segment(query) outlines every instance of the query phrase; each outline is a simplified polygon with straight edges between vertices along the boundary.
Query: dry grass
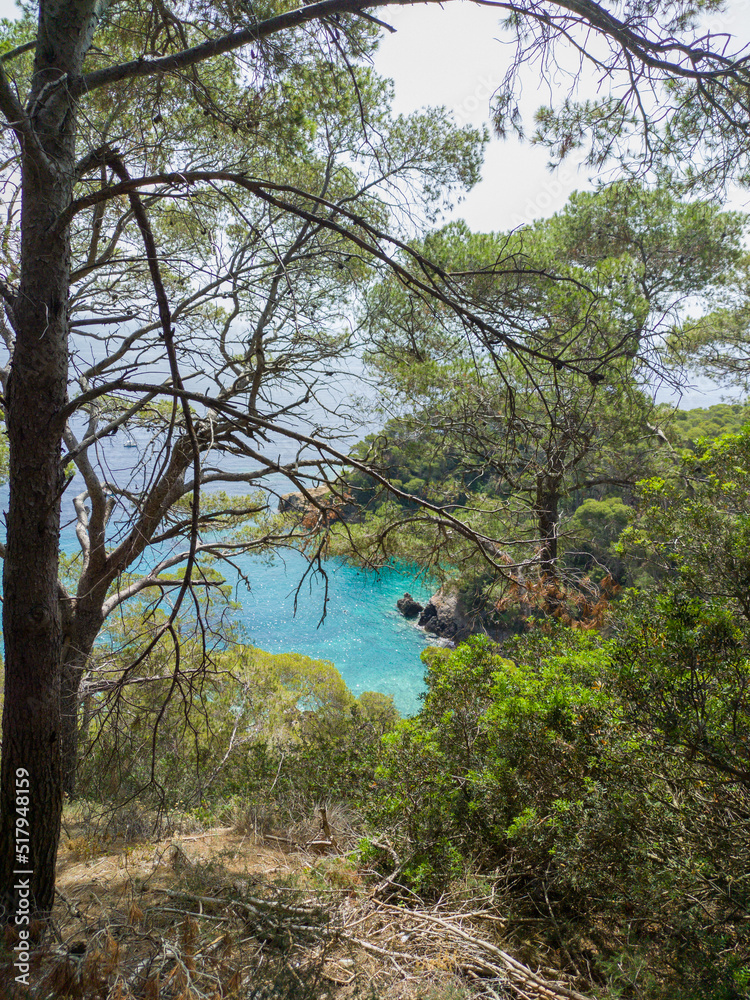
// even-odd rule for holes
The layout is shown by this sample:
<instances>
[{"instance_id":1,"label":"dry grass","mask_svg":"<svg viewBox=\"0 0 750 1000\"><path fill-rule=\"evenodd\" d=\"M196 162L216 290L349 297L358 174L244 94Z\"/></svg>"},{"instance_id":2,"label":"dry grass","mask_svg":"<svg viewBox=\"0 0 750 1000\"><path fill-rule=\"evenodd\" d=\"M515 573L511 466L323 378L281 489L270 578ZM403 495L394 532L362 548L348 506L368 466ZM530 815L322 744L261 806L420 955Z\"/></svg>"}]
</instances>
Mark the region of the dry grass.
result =
<instances>
[{"instance_id":1,"label":"dry grass","mask_svg":"<svg viewBox=\"0 0 750 1000\"><path fill-rule=\"evenodd\" d=\"M583 998L565 984L535 974L502 950L503 919L490 906L449 900L430 908L408 908L388 902L393 884L374 885L345 852L356 831L348 816L327 803L325 816L330 836L326 837L319 808L290 828L261 834L257 825L205 831L153 843L112 842L71 822L60 852L58 890L52 937L32 955L32 989L16 988L8 960L0 967L0 996L79 1000L366 1000L505 1000Z\"/></svg>"}]
</instances>

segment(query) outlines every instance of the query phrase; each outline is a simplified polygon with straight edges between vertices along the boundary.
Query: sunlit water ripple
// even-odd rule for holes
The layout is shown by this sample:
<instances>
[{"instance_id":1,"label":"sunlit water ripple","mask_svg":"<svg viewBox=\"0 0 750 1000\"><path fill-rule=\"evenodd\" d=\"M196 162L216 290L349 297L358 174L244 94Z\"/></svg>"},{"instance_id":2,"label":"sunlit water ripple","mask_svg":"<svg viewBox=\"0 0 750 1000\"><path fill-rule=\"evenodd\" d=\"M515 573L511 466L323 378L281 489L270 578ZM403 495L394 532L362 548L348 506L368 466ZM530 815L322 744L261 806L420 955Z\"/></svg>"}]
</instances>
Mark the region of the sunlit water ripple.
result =
<instances>
[{"instance_id":1,"label":"sunlit water ripple","mask_svg":"<svg viewBox=\"0 0 750 1000\"><path fill-rule=\"evenodd\" d=\"M398 708L404 715L417 711L419 694L423 689L424 668L419 654L433 640L397 611L396 602L407 590L418 600L425 601L432 590L404 567L386 568L378 574L362 570L339 560L330 560L324 564L328 579L328 599L325 617L321 623L326 585L320 577L304 582L298 596L296 615L294 611L294 593L305 567L304 557L297 553L288 553L268 565L261 559L246 557L241 563L251 582L251 590L237 590L241 606L238 618L249 643L273 653L294 651L333 662L354 694L369 690L393 695Z\"/></svg>"}]
</instances>

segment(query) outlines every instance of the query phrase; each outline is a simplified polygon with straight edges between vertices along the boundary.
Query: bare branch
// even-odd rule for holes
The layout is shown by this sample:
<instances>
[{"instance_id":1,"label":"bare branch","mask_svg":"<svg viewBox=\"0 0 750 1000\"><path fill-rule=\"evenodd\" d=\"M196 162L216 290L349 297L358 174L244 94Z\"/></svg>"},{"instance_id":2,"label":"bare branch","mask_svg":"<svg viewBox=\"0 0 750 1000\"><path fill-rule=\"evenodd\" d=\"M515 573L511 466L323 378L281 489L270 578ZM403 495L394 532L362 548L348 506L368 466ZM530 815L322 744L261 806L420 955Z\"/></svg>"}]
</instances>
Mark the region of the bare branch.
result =
<instances>
[{"instance_id":1,"label":"bare branch","mask_svg":"<svg viewBox=\"0 0 750 1000\"><path fill-rule=\"evenodd\" d=\"M518 354L557 364L574 371L585 371L582 366L530 346L510 336L486 320L464 303L459 290L444 291L438 279L449 281L452 276L400 239L378 229L362 217L324 198L287 185L251 179L231 171L189 171L182 173L167 173L132 179L93 193L73 203L55 224L55 230L67 224L73 215L90 206L156 184L189 185L201 182L227 181L245 189L275 207L340 235L392 270L407 288L448 305L458 316L479 332L488 347L503 345ZM511 261L496 273L528 273L521 264ZM397 250L417 266L417 273L411 272L392 255ZM292 200L292 196L303 197L313 205L313 209L305 209ZM611 354L596 357L596 369L611 359ZM393 247L392 252L386 252L382 245ZM351 224L350 229L336 218ZM314 209L325 209L325 216ZM534 269L530 273L538 275L538 270Z\"/></svg>"},{"instance_id":2,"label":"bare branch","mask_svg":"<svg viewBox=\"0 0 750 1000\"><path fill-rule=\"evenodd\" d=\"M0 62L0 111L4 116L26 154L33 160L38 169L42 170L46 176L52 176L55 172L55 168L44 151L29 118L18 100L9 83L1 61Z\"/></svg>"}]
</instances>

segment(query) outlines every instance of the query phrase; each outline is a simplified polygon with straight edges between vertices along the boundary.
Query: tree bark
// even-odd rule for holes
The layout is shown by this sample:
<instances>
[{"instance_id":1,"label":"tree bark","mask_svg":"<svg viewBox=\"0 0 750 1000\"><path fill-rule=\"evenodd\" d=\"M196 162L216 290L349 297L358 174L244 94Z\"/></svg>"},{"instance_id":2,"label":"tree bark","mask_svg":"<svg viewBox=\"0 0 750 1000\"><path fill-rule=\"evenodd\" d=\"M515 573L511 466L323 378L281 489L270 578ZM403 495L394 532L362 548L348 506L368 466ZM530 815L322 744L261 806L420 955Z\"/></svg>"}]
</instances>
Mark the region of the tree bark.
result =
<instances>
[{"instance_id":1,"label":"tree bark","mask_svg":"<svg viewBox=\"0 0 750 1000\"><path fill-rule=\"evenodd\" d=\"M61 758L63 790L70 800L75 797L80 738L78 715L80 700L79 693L93 647L104 621L102 606L109 583L108 577L94 585L85 573L79 589L87 588L89 592L73 600L69 620L65 622L66 633L61 665Z\"/></svg>"},{"instance_id":2,"label":"tree bark","mask_svg":"<svg viewBox=\"0 0 750 1000\"><path fill-rule=\"evenodd\" d=\"M540 542L539 562L542 578L553 578L556 574L556 565L558 554L558 535L560 482L557 478L551 479L547 476L541 474L537 482L536 513Z\"/></svg>"},{"instance_id":3,"label":"tree bark","mask_svg":"<svg viewBox=\"0 0 750 1000\"><path fill-rule=\"evenodd\" d=\"M7 547L3 576L4 594L5 690L0 798L0 902L4 921L16 922L25 915L47 916L54 902L56 857L62 806L60 698L60 677L62 642L58 582L60 503L64 480L60 459L62 434L61 412L66 402L68 361L70 241L68 228L57 230L54 223L71 203L75 173L75 106L65 82L79 76L95 25L92 0L42 0L33 81L26 114L13 125L22 147L22 187L20 280L12 317L16 338L6 398L9 451L9 506L7 514ZM29 810L19 802L16 782L19 775L27 773ZM28 833L28 855L19 855L19 833Z\"/></svg>"},{"instance_id":4,"label":"tree bark","mask_svg":"<svg viewBox=\"0 0 750 1000\"><path fill-rule=\"evenodd\" d=\"M16 339L7 396L10 496L7 517L7 552L4 565L5 702L4 706L0 840L0 883L3 903L9 914L15 913L19 895L13 889L13 840L16 829L15 780L18 768L29 771L31 887L34 911L49 912L54 898L54 871L62 801L60 762L60 670L61 634L57 579L61 491L63 483L60 455L61 434L57 418L66 400L68 256L67 234L50 241L46 232L70 196L71 186L60 183L58 177L39 176L38 164L24 159L23 246L22 281L14 314Z\"/></svg>"},{"instance_id":5,"label":"tree bark","mask_svg":"<svg viewBox=\"0 0 750 1000\"><path fill-rule=\"evenodd\" d=\"M79 727L78 722L79 690L86 664L86 658L81 661L64 664L61 676L61 697L60 704L62 788L69 799L75 798L79 744Z\"/></svg>"}]
</instances>

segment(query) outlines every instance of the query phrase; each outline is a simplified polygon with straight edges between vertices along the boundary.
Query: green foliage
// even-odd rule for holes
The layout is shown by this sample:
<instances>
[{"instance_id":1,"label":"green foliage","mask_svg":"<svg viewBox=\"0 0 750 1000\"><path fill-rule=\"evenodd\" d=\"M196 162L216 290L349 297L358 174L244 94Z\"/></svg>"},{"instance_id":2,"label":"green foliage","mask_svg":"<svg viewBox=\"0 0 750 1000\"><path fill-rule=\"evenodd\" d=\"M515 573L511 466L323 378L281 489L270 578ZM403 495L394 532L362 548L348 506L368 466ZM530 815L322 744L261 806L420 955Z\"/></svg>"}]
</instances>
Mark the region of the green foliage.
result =
<instances>
[{"instance_id":1,"label":"green foliage","mask_svg":"<svg viewBox=\"0 0 750 1000\"><path fill-rule=\"evenodd\" d=\"M431 428L425 414L411 417L394 418L388 421L380 433L368 435L351 450L352 456L378 469L394 487L416 498L440 502L465 502L469 488L477 488L477 476L474 470L467 467L466 458L455 445L436 429ZM354 473L347 477L347 484L362 505L372 505L374 500L381 503L391 495L364 473ZM415 501L399 499L399 503L407 508L417 508Z\"/></svg>"},{"instance_id":2,"label":"green foliage","mask_svg":"<svg viewBox=\"0 0 750 1000\"><path fill-rule=\"evenodd\" d=\"M359 804L373 782L381 736L392 729L398 718L392 697L368 691L355 700L333 664L294 653L271 654L242 644L206 652L198 640L182 637L178 673L173 648L163 639L139 668L149 680L126 687L125 694L113 699L109 692L89 696L86 703L80 781L81 796L115 808L137 796L142 807L164 814L187 809L197 816L226 812L232 801L269 808L269 787L274 790L270 802L302 804L309 810L319 800ZM124 666L133 658L149 635L142 630L119 650Z\"/></svg>"},{"instance_id":3,"label":"green foliage","mask_svg":"<svg viewBox=\"0 0 750 1000\"><path fill-rule=\"evenodd\" d=\"M654 777L648 792L659 812L649 815L648 824L658 862L652 894L661 886L672 906L660 905L665 933L661 946L671 973L658 996L736 998L749 995L741 977L750 941L750 933L741 915L750 904L749 850L750 838L750 753L750 628L721 603L688 596L677 590L664 595L628 599L619 610L612 660L613 677L630 730L640 734Z\"/></svg>"},{"instance_id":4,"label":"green foliage","mask_svg":"<svg viewBox=\"0 0 750 1000\"><path fill-rule=\"evenodd\" d=\"M676 447L692 450L694 453L700 451L702 441L708 441L727 433L737 434L747 422L750 412L746 403L718 403L705 408L679 409L671 409L665 413L664 425L666 434Z\"/></svg>"},{"instance_id":5,"label":"green foliage","mask_svg":"<svg viewBox=\"0 0 750 1000\"><path fill-rule=\"evenodd\" d=\"M370 292L368 320L373 343L367 358L400 415L355 448L352 456L372 463L408 496L392 498L356 473L347 479L373 511L355 541L369 558L410 557L423 565L459 567L461 590L482 594L486 605L529 594L528 583L556 576L586 579L582 591L609 576L624 584L628 569L613 545L625 523L631 487L640 477L667 473L675 457L659 424L665 416L642 388L652 372L648 357L679 320L686 294L707 309L732 278L741 259L745 216L722 212L710 201L685 201L667 190L623 181L573 196L558 215L511 233L473 234L463 222L453 222L417 241L414 247L444 270L434 279L458 289L474 313L522 342L530 356L507 353L490 340L466 352L463 325L450 310L427 301L416 301L394 278L383 281ZM524 563L523 580L510 580L503 568L493 572L465 541L470 531L493 540L493 556L504 564ZM417 512L417 500L427 500L438 509L432 516ZM465 530L446 524L441 513L461 522ZM408 511L400 529L391 522Z\"/></svg>"},{"instance_id":6,"label":"green foliage","mask_svg":"<svg viewBox=\"0 0 750 1000\"><path fill-rule=\"evenodd\" d=\"M70 225L70 345L62 353L58 374L70 360L71 425L66 429L64 472L79 482L63 496L63 523L70 523L70 494L76 496L77 558L60 560L67 633L63 685L78 685L97 633L120 602L145 592L167 609L187 556L197 475L201 486L192 592L227 598L217 570L243 550L264 551L301 534L296 525L270 514L269 492L249 492L279 470L279 458L258 447L258 423L294 420L294 407L304 407L343 356L356 351L355 332L340 317L373 278L373 257L366 252L360 224L396 233L408 208L410 232L433 222L458 193L478 181L485 131L456 126L445 108L398 116L392 109L392 85L374 72L369 58L377 44L377 26L353 17L329 48L310 27L282 32L272 43L193 62L187 75L151 73L85 91L71 120L82 169L69 172L73 205L94 195L93 208L72 214ZM166 20L150 6L109 8L90 23L96 40L87 53L83 73L161 56L217 38L247 21L247 11L221 3L207 13L189 5ZM116 175L101 157L118 156L131 177L180 176L185 196L174 197L161 187L145 205L170 313L181 377L200 388L190 431L165 379L166 350L155 316L164 314L141 231L125 198L99 196ZM0 260L11 297L17 291L21 253L19 211L22 198L18 140L12 131L0 134L4 191L10 208L0 229ZM197 705L206 718L220 697L192 666L188 684L171 690L166 660L157 679L149 678L152 706L168 695L186 698L186 717ZM352 705L310 677L311 688L296 695L319 724ZM3 63L4 78L23 103L33 86L34 58L33 46ZM0 26L2 51L34 41L38 20L29 13L20 23ZM108 438L133 432L140 446L113 469ZM280 675L274 683L279 720L284 700L295 701L295 685ZM275 191L276 205L242 186L251 177ZM137 372L142 393L117 389L123 371ZM272 0L253 9L253 17L271 16L288 6ZM313 224L296 214L320 211L337 224ZM323 468L302 461L294 475L319 475ZM119 652L135 652L141 640L124 638ZM151 780L145 764L137 781Z\"/></svg>"},{"instance_id":7,"label":"green foliage","mask_svg":"<svg viewBox=\"0 0 750 1000\"><path fill-rule=\"evenodd\" d=\"M735 389L740 388L746 393L750 387L750 373L748 349L748 329L750 322L750 255L745 254L735 270L732 280L709 312L693 318L686 319L669 339L669 347L676 363L708 376L711 380Z\"/></svg>"},{"instance_id":8,"label":"green foliage","mask_svg":"<svg viewBox=\"0 0 750 1000\"><path fill-rule=\"evenodd\" d=\"M732 280L744 257L742 242L747 228L747 216L739 212L728 212L709 199L684 200L678 197L667 187L650 188L634 181L621 180L592 192L575 192L553 225L563 228L572 257L588 268L597 269L602 260L622 257L639 281L651 308L670 309L675 301L682 302L683 295L698 296L707 302L714 293L721 293Z\"/></svg>"},{"instance_id":9,"label":"green foliage","mask_svg":"<svg viewBox=\"0 0 750 1000\"><path fill-rule=\"evenodd\" d=\"M592 578L600 581L606 573L619 580L624 576L624 567L617 548L618 538L627 525L633 509L618 496L609 496L602 499L587 498L575 509L565 527L568 536L562 540L562 551L568 550L567 559L572 565L581 564L587 567Z\"/></svg>"},{"instance_id":10,"label":"green foliage","mask_svg":"<svg viewBox=\"0 0 750 1000\"><path fill-rule=\"evenodd\" d=\"M686 454L679 478L655 478L639 483L636 514L621 538L621 552L638 555L651 570L656 579L668 581L677 575L688 594L712 598L723 597L750 621L750 425L746 425L739 433L723 435L699 448L697 454Z\"/></svg>"},{"instance_id":11,"label":"green foliage","mask_svg":"<svg viewBox=\"0 0 750 1000\"><path fill-rule=\"evenodd\" d=\"M254 742L275 744L295 739L303 720L309 716L322 731L330 732L356 703L332 664L295 654L272 655L246 646L207 653L198 640L182 640L177 678L181 693L177 698L173 680L176 663L171 645L163 639L141 667L151 680L133 686L127 697L110 703L105 695L92 697L87 709L90 720L90 746L82 765L81 785L85 795L111 799L116 788L123 801L135 794L165 810L184 807L241 790L245 764L252 755ZM130 644L120 651L124 666L137 652L137 645Z\"/></svg>"},{"instance_id":12,"label":"green foliage","mask_svg":"<svg viewBox=\"0 0 750 1000\"><path fill-rule=\"evenodd\" d=\"M168 706L156 741L161 780L173 800L198 802L207 815L238 802L273 824L316 802L342 802L368 823L372 835L360 844L360 863L396 875L393 886L433 899L474 871L489 881L508 921L509 946L554 952L559 965L587 969L598 995L645 1000L738 1000L746 996L747 909L750 904L750 667L750 626L716 602L678 594L624 599L615 612L610 637L548 625L507 643L502 651L479 636L454 650L433 647L424 653L428 684L418 716L397 722L390 699L370 693L353 700L332 665L293 654L275 656L244 646L216 653L188 730L183 709ZM121 713L121 743L114 748L104 728L86 763L106 780L97 786L100 797L128 794L143 777L145 737L164 691L153 685L137 689ZM169 657L163 649L151 666L167 675Z\"/></svg>"},{"instance_id":13,"label":"green foliage","mask_svg":"<svg viewBox=\"0 0 750 1000\"><path fill-rule=\"evenodd\" d=\"M595 981L612 996L625 995L642 1000L746 996L741 985L749 932L742 917L750 897L748 795L744 775L747 741L748 640L717 607L699 604L641 603L631 600L623 606L613 639L558 628L516 639L500 654L484 639L475 639L453 652L432 649L426 656L428 689L419 716L401 723L385 742L372 818L388 829L403 857L398 881L423 894L438 893L462 866L493 873L513 933L531 920L546 943L575 964L585 960Z\"/></svg>"},{"instance_id":14,"label":"green foliage","mask_svg":"<svg viewBox=\"0 0 750 1000\"><path fill-rule=\"evenodd\" d=\"M367 722L371 724L384 733L388 732L393 729L399 717L399 713L395 707L393 696L375 692L364 691L357 699L356 704L361 717Z\"/></svg>"},{"instance_id":15,"label":"green foliage","mask_svg":"<svg viewBox=\"0 0 750 1000\"><path fill-rule=\"evenodd\" d=\"M640 599L631 610L632 601L626 601L620 611L620 638L613 661L619 669L618 683L635 725L646 727L666 745L702 762L705 766L750 789L750 630L725 605L690 597L678 590L666 595Z\"/></svg>"},{"instance_id":16,"label":"green foliage","mask_svg":"<svg viewBox=\"0 0 750 1000\"><path fill-rule=\"evenodd\" d=\"M617 163L630 175L634 170L634 150L647 143L649 155L636 157L641 172L647 169L657 176L665 177L684 190L709 190L723 197L728 182L747 183L750 170L742 128L737 127L742 118L741 103L744 89L742 85L725 87L718 81L706 87L706 80L674 77L664 87L669 99L662 115L644 114L644 93L639 89L628 99L608 90L602 97L580 101L568 95L558 107L546 106L539 108L535 117L537 128L533 138L550 149L552 163L557 164L573 151L584 150L586 164L600 169L605 163ZM662 11L658 22L667 30L697 29L695 38L704 31L711 13L724 17L721 0L701 1ZM496 128L506 130L515 104L505 90L496 101Z\"/></svg>"},{"instance_id":17,"label":"green foliage","mask_svg":"<svg viewBox=\"0 0 750 1000\"><path fill-rule=\"evenodd\" d=\"M559 813L559 803L575 800L572 788L583 788L594 767L597 738L569 753L571 738L602 726L609 702L598 686L602 655L594 640L581 635L576 658L546 657L538 667L525 667L503 657L485 639L474 638L454 652L431 650L424 654L429 667L424 707L417 718L402 722L393 735L387 738L384 762L379 773L390 791L383 799L383 814L402 811L409 843L423 853L433 851L438 878L449 874L439 868L446 860L444 845L449 843L485 864L498 863L506 853L508 832L528 823L532 811ZM566 781L560 781L561 769L567 773Z\"/></svg>"},{"instance_id":18,"label":"green foliage","mask_svg":"<svg viewBox=\"0 0 750 1000\"><path fill-rule=\"evenodd\" d=\"M628 521L631 508L618 497L610 496L603 500L587 499L575 510L570 522L570 527L575 536L588 543L595 544L601 548L608 547L618 538Z\"/></svg>"},{"instance_id":19,"label":"green foliage","mask_svg":"<svg viewBox=\"0 0 750 1000\"><path fill-rule=\"evenodd\" d=\"M672 559L662 560L658 566L655 557L661 538L678 528L654 528L654 546L638 543L638 527L626 530L622 543L618 540L632 518L636 526L644 520L645 485L634 486L640 470L659 469L661 475L651 481L680 498L684 493L677 470L700 469L708 442L726 433L740 431L746 408L744 404L718 404L704 409L682 410L661 406L654 415L659 433L667 435L672 449L651 433L638 445L628 442L627 433L611 444L631 471L632 485L614 494L608 493L606 482L585 488L585 476L617 479L616 463L607 444L598 439L589 458L585 458L575 472L578 489L570 489L560 498L559 525L559 564L563 572L582 573L598 584L609 574L618 584L648 584L673 572ZM452 436L433 427L431 411L390 420L380 435L370 435L354 449L353 454L376 465L399 488L449 510L452 516L496 538L513 537L516 552L523 536L537 534L531 514L487 464L480 467ZM362 524L349 525L346 536L333 537L334 551L347 554L353 537L356 550L370 552L377 541L383 559L396 558L430 567L437 578L450 581L485 605L492 600L493 579L486 566L472 557L470 544L455 533L437 533L433 523L412 501L392 498L385 489L374 486L364 474L353 474L346 478L361 504L370 508ZM705 552L702 560L691 560L707 567L713 561ZM394 525L400 517L404 523L401 530Z\"/></svg>"}]
</instances>

